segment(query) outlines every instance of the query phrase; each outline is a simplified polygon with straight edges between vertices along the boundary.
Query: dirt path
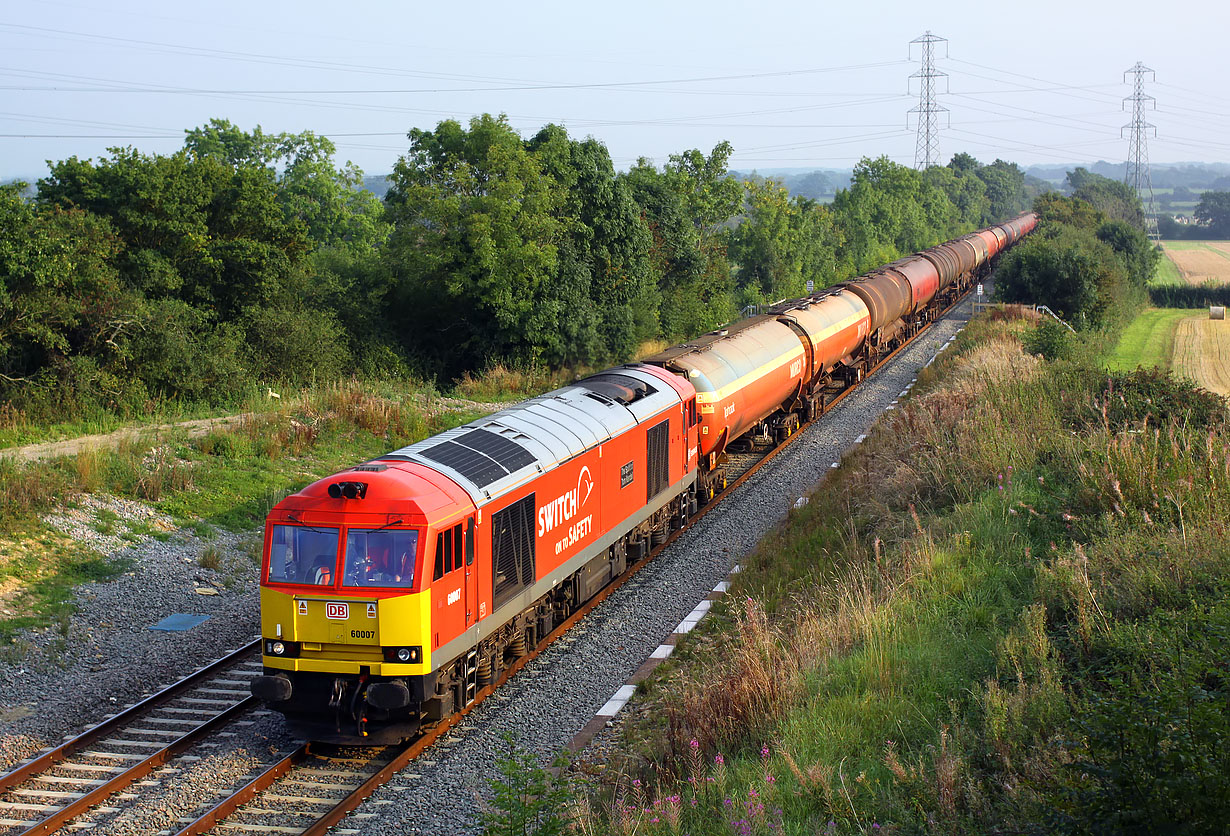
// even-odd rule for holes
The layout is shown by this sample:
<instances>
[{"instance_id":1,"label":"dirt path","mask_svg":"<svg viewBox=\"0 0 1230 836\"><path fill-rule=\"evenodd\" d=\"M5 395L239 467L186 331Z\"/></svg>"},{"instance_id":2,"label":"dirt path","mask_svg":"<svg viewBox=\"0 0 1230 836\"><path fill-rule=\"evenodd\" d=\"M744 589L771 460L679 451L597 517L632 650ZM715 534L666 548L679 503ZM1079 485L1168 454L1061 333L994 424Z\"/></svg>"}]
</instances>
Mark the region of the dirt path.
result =
<instances>
[{"instance_id":1,"label":"dirt path","mask_svg":"<svg viewBox=\"0 0 1230 836\"><path fill-rule=\"evenodd\" d=\"M1172 366L1175 372L1189 376L1205 389L1223 395L1230 395L1230 320L1210 320L1203 316L1197 316L1180 321L1176 330Z\"/></svg>"},{"instance_id":2,"label":"dirt path","mask_svg":"<svg viewBox=\"0 0 1230 836\"><path fill-rule=\"evenodd\" d=\"M116 448L126 441L135 441L145 438L156 438L159 434L177 430L185 430L189 437L201 437L218 428L227 428L237 425L245 419L245 414L213 418L189 420L182 422L139 427L124 428L108 433L88 435L60 441L40 443L4 449L0 449L0 456L28 462L75 455L84 450L94 448Z\"/></svg>"},{"instance_id":3,"label":"dirt path","mask_svg":"<svg viewBox=\"0 0 1230 836\"><path fill-rule=\"evenodd\" d=\"M30 462L75 455L84 450L94 448L116 449L124 442L156 438L161 434L173 431L185 431L190 438L203 436L216 429L229 429L251 417L251 413L121 429L108 433L96 434L58 441L0 449L0 458L9 458L24 462ZM486 403L446 397L430 397L415 393L410 399L430 413L467 411L489 413L512 405L503 403Z\"/></svg>"}]
</instances>

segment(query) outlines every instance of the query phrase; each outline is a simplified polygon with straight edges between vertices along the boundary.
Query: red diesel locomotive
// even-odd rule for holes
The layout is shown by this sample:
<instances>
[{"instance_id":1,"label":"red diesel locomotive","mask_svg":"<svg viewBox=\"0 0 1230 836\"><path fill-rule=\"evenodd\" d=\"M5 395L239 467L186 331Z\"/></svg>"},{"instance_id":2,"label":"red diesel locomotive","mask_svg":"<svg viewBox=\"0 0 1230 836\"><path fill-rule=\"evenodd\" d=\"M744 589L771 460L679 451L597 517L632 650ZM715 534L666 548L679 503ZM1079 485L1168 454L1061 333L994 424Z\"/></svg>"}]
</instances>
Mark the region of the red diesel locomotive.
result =
<instances>
[{"instance_id":1,"label":"red diesel locomotive","mask_svg":"<svg viewBox=\"0 0 1230 836\"><path fill-rule=\"evenodd\" d=\"M614 368L318 481L279 503L267 517L261 587L264 674L253 681L252 690L312 740L384 744L411 736L423 721L440 719L459 709L567 616L689 518L726 480L726 453L735 446L780 440L823 411L834 394L862 377L881 354L896 347L989 270L989 260L1034 228L1038 218L1030 213L904 259L803 299L793 300L635 364Z\"/></svg>"}]
</instances>

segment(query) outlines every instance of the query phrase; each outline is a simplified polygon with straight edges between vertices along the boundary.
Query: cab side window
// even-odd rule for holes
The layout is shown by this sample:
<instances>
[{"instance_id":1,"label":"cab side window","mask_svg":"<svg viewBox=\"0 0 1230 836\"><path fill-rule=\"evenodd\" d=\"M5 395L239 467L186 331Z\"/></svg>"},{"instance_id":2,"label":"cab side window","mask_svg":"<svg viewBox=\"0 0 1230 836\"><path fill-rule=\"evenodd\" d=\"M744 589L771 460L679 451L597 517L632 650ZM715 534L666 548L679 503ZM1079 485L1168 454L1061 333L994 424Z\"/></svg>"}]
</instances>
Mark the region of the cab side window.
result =
<instances>
[{"instance_id":1,"label":"cab side window","mask_svg":"<svg viewBox=\"0 0 1230 836\"><path fill-rule=\"evenodd\" d=\"M438 581L447 574L464 565L464 541L463 526L459 524L446 530L438 532L437 537L433 580Z\"/></svg>"}]
</instances>

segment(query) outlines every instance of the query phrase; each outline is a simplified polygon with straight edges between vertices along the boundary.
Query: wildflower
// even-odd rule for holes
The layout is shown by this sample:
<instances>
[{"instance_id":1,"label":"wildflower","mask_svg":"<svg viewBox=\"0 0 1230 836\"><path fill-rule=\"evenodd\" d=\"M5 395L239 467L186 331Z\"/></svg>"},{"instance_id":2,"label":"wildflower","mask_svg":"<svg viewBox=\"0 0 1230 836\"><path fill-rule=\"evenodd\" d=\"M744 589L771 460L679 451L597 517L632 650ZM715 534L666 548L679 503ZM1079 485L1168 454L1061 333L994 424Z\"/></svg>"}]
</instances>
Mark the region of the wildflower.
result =
<instances>
[{"instance_id":1,"label":"wildflower","mask_svg":"<svg viewBox=\"0 0 1230 836\"><path fill-rule=\"evenodd\" d=\"M719 754L715 755L714 762L718 766L724 765L724 759L723 755L719 753Z\"/></svg>"},{"instance_id":2,"label":"wildflower","mask_svg":"<svg viewBox=\"0 0 1230 836\"><path fill-rule=\"evenodd\" d=\"M697 738L692 738L689 745L691 749L696 750L700 747Z\"/></svg>"},{"instance_id":3,"label":"wildflower","mask_svg":"<svg viewBox=\"0 0 1230 836\"><path fill-rule=\"evenodd\" d=\"M633 779L632 784L633 787L640 787L641 783L640 779Z\"/></svg>"},{"instance_id":4,"label":"wildflower","mask_svg":"<svg viewBox=\"0 0 1230 836\"><path fill-rule=\"evenodd\" d=\"M770 751L767 745L762 747L761 754L762 758L768 758Z\"/></svg>"}]
</instances>

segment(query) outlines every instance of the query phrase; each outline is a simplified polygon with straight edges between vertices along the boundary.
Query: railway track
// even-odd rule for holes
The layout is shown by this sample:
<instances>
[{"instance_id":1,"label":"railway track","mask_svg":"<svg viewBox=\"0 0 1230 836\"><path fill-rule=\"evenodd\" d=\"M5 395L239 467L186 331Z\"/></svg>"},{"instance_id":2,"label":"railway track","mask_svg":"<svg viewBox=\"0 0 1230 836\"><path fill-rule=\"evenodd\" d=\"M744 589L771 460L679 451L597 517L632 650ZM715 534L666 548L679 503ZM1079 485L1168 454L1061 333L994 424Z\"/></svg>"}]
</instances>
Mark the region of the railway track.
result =
<instances>
[{"instance_id":1,"label":"railway track","mask_svg":"<svg viewBox=\"0 0 1230 836\"><path fill-rule=\"evenodd\" d=\"M0 835L52 833L88 814L94 822L119 812L133 787L147 781L151 775L176 761L188 763L198 757L184 753L261 706L248 692L249 680L261 670L260 640L254 641L41 754L0 777Z\"/></svg>"},{"instance_id":2,"label":"railway track","mask_svg":"<svg viewBox=\"0 0 1230 836\"><path fill-rule=\"evenodd\" d=\"M264 709L248 694L248 681L261 670L259 639L0 777L0 836L51 833L63 828L80 829L99 827L140 797L132 789L158 783L154 773L200 758L187 751L210 744L209 737L221 733L227 725L249 722L244 715ZM540 644L509 667L493 684L479 691L472 703L449 718L424 728L418 737L397 746L370 748L302 744L273 763L244 777L238 787L219 787L214 802L187 812L179 819L175 836L194 836L208 832L318 835L335 826L377 789L433 745L486 698L632 577L682 533L676 531L544 638ZM727 487L699 510L694 520L711 510L800 435L796 433L778 445L730 455ZM922 329L899 347L878 359L869 375L891 361L928 328ZM857 384L836 392L826 404L826 412L856 388ZM961 302L963 295L937 316L941 319Z\"/></svg>"}]
</instances>

